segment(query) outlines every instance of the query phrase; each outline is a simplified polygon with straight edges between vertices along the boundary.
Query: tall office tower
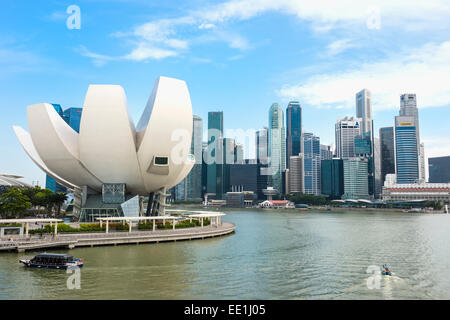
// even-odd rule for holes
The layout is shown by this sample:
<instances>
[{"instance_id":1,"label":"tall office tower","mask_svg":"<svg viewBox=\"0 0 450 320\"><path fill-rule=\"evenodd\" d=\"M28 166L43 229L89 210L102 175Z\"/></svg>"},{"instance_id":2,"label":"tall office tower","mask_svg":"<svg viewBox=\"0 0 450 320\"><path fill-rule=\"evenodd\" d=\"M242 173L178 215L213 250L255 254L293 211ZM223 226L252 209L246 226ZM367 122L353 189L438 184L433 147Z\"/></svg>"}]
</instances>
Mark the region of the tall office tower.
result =
<instances>
[{"instance_id":1,"label":"tall office tower","mask_svg":"<svg viewBox=\"0 0 450 320\"><path fill-rule=\"evenodd\" d=\"M365 132L364 134L356 136L354 140L355 144L354 152L356 157L360 157L362 159L367 159L368 163L368 181L369 195L375 195L375 183L374 162L373 153L372 136L369 132Z\"/></svg>"},{"instance_id":2,"label":"tall office tower","mask_svg":"<svg viewBox=\"0 0 450 320\"><path fill-rule=\"evenodd\" d=\"M407 116L413 118L413 124L416 128L416 132L417 146L419 162L419 180L425 180L425 157L422 151L423 149L421 145L420 137L419 124L419 117L417 105L417 101L416 94L402 94L400 97L400 109L399 116Z\"/></svg>"},{"instance_id":3,"label":"tall office tower","mask_svg":"<svg viewBox=\"0 0 450 320\"><path fill-rule=\"evenodd\" d=\"M304 193L304 158L302 153L296 156L291 156L289 160L290 160L291 167L286 170L286 174L287 178L286 179L287 183L286 184L286 194Z\"/></svg>"},{"instance_id":4,"label":"tall office tower","mask_svg":"<svg viewBox=\"0 0 450 320\"><path fill-rule=\"evenodd\" d=\"M446 156L442 157L428 158L429 174L429 183L450 183L450 156Z\"/></svg>"},{"instance_id":5,"label":"tall office tower","mask_svg":"<svg viewBox=\"0 0 450 320\"><path fill-rule=\"evenodd\" d=\"M372 137L372 112L371 93L366 88L356 94L356 117L362 119L361 126L361 134L368 132Z\"/></svg>"},{"instance_id":6,"label":"tall office tower","mask_svg":"<svg viewBox=\"0 0 450 320\"><path fill-rule=\"evenodd\" d=\"M302 151L301 134L302 136L302 109L298 101L290 101L286 110L286 167L289 168L289 160L290 156L295 156L301 153Z\"/></svg>"},{"instance_id":7,"label":"tall office tower","mask_svg":"<svg viewBox=\"0 0 450 320\"><path fill-rule=\"evenodd\" d=\"M395 174L395 158L394 135L394 127L385 127L379 129L380 141L380 157L381 179L381 184L383 187L387 174Z\"/></svg>"},{"instance_id":8,"label":"tall office tower","mask_svg":"<svg viewBox=\"0 0 450 320\"><path fill-rule=\"evenodd\" d=\"M419 150L419 179L424 182L426 182L426 170L425 172L426 164L424 147L424 143L420 143ZM420 137L417 138L420 139Z\"/></svg>"},{"instance_id":9,"label":"tall office tower","mask_svg":"<svg viewBox=\"0 0 450 320\"><path fill-rule=\"evenodd\" d=\"M370 199L369 192L368 176L369 170L369 160L366 158L352 158L348 159L344 159L343 162L344 189L343 199Z\"/></svg>"},{"instance_id":10,"label":"tall office tower","mask_svg":"<svg viewBox=\"0 0 450 320\"><path fill-rule=\"evenodd\" d=\"M202 118L193 114L193 127L191 144L191 148L190 152L195 156L195 163L191 171L186 178L186 199L197 199L197 200L202 198L202 149L202 137L203 133Z\"/></svg>"},{"instance_id":11,"label":"tall office tower","mask_svg":"<svg viewBox=\"0 0 450 320\"><path fill-rule=\"evenodd\" d=\"M321 160L331 160L333 157L333 153L332 149L330 145L322 145L321 143L320 148Z\"/></svg>"},{"instance_id":12,"label":"tall office tower","mask_svg":"<svg viewBox=\"0 0 450 320\"><path fill-rule=\"evenodd\" d=\"M275 103L270 107L269 114L269 123L268 140L269 144L268 153L270 160L270 172L269 185L281 193L283 189L283 172L286 170L285 153L286 155L284 117L283 111L279 104Z\"/></svg>"},{"instance_id":13,"label":"tall office tower","mask_svg":"<svg viewBox=\"0 0 450 320\"><path fill-rule=\"evenodd\" d=\"M185 178L173 188L176 190L174 190L175 200L180 201L180 200L182 201L187 200L187 179Z\"/></svg>"},{"instance_id":14,"label":"tall office tower","mask_svg":"<svg viewBox=\"0 0 450 320\"><path fill-rule=\"evenodd\" d=\"M258 163L263 164L267 164L269 163L268 154L268 129L269 128L265 127L263 129L256 131L256 144L255 142L256 148L256 158Z\"/></svg>"},{"instance_id":15,"label":"tall office tower","mask_svg":"<svg viewBox=\"0 0 450 320\"><path fill-rule=\"evenodd\" d=\"M335 127L336 156L341 159L350 158L355 156L354 147L354 137L361 134L361 125L362 119L358 118L350 117L345 117L337 120Z\"/></svg>"},{"instance_id":16,"label":"tall office tower","mask_svg":"<svg viewBox=\"0 0 450 320\"><path fill-rule=\"evenodd\" d=\"M417 143L417 130L415 126L415 121L413 116L395 116L395 137L396 167L397 183L400 184L416 183L419 179L419 146Z\"/></svg>"},{"instance_id":17,"label":"tall office tower","mask_svg":"<svg viewBox=\"0 0 450 320\"><path fill-rule=\"evenodd\" d=\"M218 199L223 199L226 193L231 191L230 174L230 168L235 162L236 157L235 153L236 149L236 143L234 139L230 138L223 138L223 156L224 154L223 163L223 170L222 179L223 183L222 188L222 197Z\"/></svg>"},{"instance_id":18,"label":"tall office tower","mask_svg":"<svg viewBox=\"0 0 450 320\"><path fill-rule=\"evenodd\" d=\"M303 133L303 138L304 144L303 148L304 152L303 154L304 158L304 172L303 174L304 178L304 193L316 195L320 195L320 173L321 165L320 142L320 137L315 136L311 133Z\"/></svg>"},{"instance_id":19,"label":"tall office tower","mask_svg":"<svg viewBox=\"0 0 450 320\"><path fill-rule=\"evenodd\" d=\"M207 170L207 193L211 193L216 194L217 199L221 199L223 175L223 152L222 154L223 146L223 112L208 112L208 146L206 154Z\"/></svg>"},{"instance_id":20,"label":"tall office tower","mask_svg":"<svg viewBox=\"0 0 450 320\"><path fill-rule=\"evenodd\" d=\"M337 199L341 199L344 192L344 184L343 163L343 159L334 158L333 159L321 161L321 194L327 196L330 200Z\"/></svg>"},{"instance_id":21,"label":"tall office tower","mask_svg":"<svg viewBox=\"0 0 450 320\"><path fill-rule=\"evenodd\" d=\"M237 164L243 164L244 162L244 153L243 144L236 143L235 146L235 152L234 150L235 157L234 162Z\"/></svg>"},{"instance_id":22,"label":"tall office tower","mask_svg":"<svg viewBox=\"0 0 450 320\"><path fill-rule=\"evenodd\" d=\"M207 172L208 166L206 160L207 153L208 149L208 143L206 142L202 142L202 156L203 154L201 167L202 169L202 173L201 177L202 189L201 198L204 199L204 197L207 192L207 180L208 182L207 176Z\"/></svg>"},{"instance_id":23,"label":"tall office tower","mask_svg":"<svg viewBox=\"0 0 450 320\"><path fill-rule=\"evenodd\" d=\"M81 120L82 108L69 108L63 111L62 107L58 104L52 104L54 108L63 120L74 130L79 134L79 129ZM46 188L51 190L56 193L61 192L66 192L67 188L63 186L58 183L50 176L46 175Z\"/></svg>"},{"instance_id":24,"label":"tall office tower","mask_svg":"<svg viewBox=\"0 0 450 320\"><path fill-rule=\"evenodd\" d=\"M373 160L375 168L374 169L374 174L375 186L374 195L376 199L380 198L382 190L381 171L381 150L380 139L378 138L374 138L373 141Z\"/></svg>"}]
</instances>

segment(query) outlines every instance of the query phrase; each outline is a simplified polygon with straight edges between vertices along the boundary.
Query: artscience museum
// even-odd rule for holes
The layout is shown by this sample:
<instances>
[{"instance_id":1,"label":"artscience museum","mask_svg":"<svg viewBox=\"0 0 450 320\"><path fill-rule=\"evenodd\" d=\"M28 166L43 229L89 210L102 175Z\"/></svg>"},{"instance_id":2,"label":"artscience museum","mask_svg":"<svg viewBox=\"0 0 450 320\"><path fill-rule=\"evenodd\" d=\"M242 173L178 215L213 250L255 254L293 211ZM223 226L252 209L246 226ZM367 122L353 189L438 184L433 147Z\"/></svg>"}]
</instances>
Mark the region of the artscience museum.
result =
<instances>
[{"instance_id":1,"label":"artscience museum","mask_svg":"<svg viewBox=\"0 0 450 320\"><path fill-rule=\"evenodd\" d=\"M74 215L81 221L95 221L96 217L117 216L164 215L166 190L177 184L185 178L192 168L195 162L194 156L190 154L193 118L190 97L186 83L181 80L159 76L155 83L149 99L140 119L136 126L130 117L124 90L120 85L90 85L86 94L78 133L62 119L50 103L41 103L28 106L27 111L29 132L18 126L14 126L15 133L28 156L44 171L60 184L74 191ZM149 198L147 208L144 208L143 200L144 196Z\"/></svg>"}]
</instances>

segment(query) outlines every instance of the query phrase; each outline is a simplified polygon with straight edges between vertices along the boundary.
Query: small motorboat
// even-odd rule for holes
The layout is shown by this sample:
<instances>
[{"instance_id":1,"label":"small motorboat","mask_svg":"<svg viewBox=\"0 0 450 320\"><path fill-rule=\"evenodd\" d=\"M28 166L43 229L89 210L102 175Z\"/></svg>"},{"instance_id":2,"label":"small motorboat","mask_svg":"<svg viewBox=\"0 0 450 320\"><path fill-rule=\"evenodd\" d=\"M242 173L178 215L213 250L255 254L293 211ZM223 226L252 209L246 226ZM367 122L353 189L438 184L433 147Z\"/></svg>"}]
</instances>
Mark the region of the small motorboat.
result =
<instances>
[{"instance_id":1,"label":"small motorboat","mask_svg":"<svg viewBox=\"0 0 450 320\"><path fill-rule=\"evenodd\" d=\"M38 268L57 269L67 269L72 267L76 267L81 268L83 265L83 260L79 259L74 259L72 255L62 254L45 253L43 254L39 254L30 260L31 259L22 259L18 262L23 263L26 267Z\"/></svg>"},{"instance_id":2,"label":"small motorboat","mask_svg":"<svg viewBox=\"0 0 450 320\"><path fill-rule=\"evenodd\" d=\"M391 276L392 274L389 266L385 264L384 266L383 264L382 275L386 275Z\"/></svg>"}]
</instances>

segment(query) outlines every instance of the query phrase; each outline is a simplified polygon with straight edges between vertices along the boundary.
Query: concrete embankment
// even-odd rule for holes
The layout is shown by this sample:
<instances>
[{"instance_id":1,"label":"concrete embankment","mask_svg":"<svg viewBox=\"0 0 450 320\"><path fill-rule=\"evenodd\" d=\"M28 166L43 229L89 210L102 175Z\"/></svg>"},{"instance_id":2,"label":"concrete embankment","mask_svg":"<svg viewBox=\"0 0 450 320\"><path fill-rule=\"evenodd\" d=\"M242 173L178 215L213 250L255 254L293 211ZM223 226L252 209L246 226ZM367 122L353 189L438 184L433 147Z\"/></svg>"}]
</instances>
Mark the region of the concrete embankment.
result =
<instances>
[{"instance_id":1,"label":"concrete embankment","mask_svg":"<svg viewBox=\"0 0 450 320\"><path fill-rule=\"evenodd\" d=\"M42 238L36 235L29 237L15 238L11 241L0 241L0 252L14 251L21 252L35 250L41 250L49 248L70 248L107 245L153 243L202 239L221 236L233 233L235 229L234 223L224 222L218 226L212 225L201 227L177 229L148 231L121 232L99 233L87 233L61 234L55 237L48 236Z\"/></svg>"}]
</instances>

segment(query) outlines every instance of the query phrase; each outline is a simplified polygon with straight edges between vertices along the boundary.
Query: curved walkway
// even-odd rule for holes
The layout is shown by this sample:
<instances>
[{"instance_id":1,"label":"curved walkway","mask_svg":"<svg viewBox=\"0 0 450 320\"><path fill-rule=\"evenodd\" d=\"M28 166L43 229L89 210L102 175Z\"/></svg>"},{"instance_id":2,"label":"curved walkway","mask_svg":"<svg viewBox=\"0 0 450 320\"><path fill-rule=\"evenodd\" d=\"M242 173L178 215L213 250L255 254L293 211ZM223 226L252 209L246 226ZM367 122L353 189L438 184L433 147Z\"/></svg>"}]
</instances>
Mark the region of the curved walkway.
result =
<instances>
[{"instance_id":1,"label":"curved walkway","mask_svg":"<svg viewBox=\"0 0 450 320\"><path fill-rule=\"evenodd\" d=\"M27 250L35 250L56 247L63 247L70 248L92 246L129 244L152 243L200 239L215 237L230 234L235 231L235 224L227 222L223 222L219 226L212 225L201 227L149 231L120 232L100 233L84 233L60 234L56 237L46 236L42 238L39 236L33 236L26 239L18 239L13 242L0 243L0 251L13 251L23 252Z\"/></svg>"}]
</instances>

